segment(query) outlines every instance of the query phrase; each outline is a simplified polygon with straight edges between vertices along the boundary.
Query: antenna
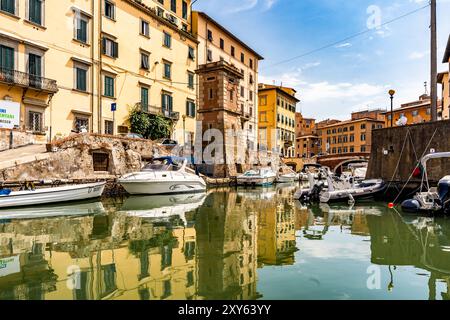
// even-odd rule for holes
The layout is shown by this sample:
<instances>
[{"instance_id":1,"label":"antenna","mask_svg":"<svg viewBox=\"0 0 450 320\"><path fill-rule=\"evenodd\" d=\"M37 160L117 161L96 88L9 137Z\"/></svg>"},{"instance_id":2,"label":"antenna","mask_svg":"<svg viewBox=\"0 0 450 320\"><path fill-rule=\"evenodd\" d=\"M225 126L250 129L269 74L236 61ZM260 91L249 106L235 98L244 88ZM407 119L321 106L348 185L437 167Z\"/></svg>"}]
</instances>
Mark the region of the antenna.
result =
<instances>
[{"instance_id":1,"label":"antenna","mask_svg":"<svg viewBox=\"0 0 450 320\"><path fill-rule=\"evenodd\" d=\"M428 84L426 80L424 83L425 91L425 95L428 95Z\"/></svg>"}]
</instances>

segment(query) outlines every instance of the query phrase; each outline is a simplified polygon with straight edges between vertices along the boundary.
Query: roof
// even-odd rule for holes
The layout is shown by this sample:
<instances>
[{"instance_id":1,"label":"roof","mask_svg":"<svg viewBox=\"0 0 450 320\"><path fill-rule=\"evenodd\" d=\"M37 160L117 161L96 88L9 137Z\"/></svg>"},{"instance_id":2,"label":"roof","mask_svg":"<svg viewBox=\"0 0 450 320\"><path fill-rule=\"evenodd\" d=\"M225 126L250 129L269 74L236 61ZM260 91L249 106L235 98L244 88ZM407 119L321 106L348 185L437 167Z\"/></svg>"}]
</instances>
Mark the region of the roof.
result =
<instances>
[{"instance_id":1,"label":"roof","mask_svg":"<svg viewBox=\"0 0 450 320\"><path fill-rule=\"evenodd\" d=\"M356 123L365 121L372 122L379 122L383 123L386 121L382 120L379 120L371 118L360 118L362 119L349 120L343 121L336 123L324 126L319 129L323 129L322 130L325 128L336 127L343 125L347 125L349 124Z\"/></svg>"},{"instance_id":2,"label":"roof","mask_svg":"<svg viewBox=\"0 0 450 320\"><path fill-rule=\"evenodd\" d=\"M258 59L259 60L264 60L264 57L263 57L254 50L247 45L228 30L208 15L206 13L198 11L197 13L209 22L214 24L220 29L234 40L237 42L246 49L254 54Z\"/></svg>"},{"instance_id":3,"label":"roof","mask_svg":"<svg viewBox=\"0 0 450 320\"><path fill-rule=\"evenodd\" d=\"M438 74L438 83L443 83L443 79L445 75L449 75L449 73L447 70L446 72L442 72Z\"/></svg>"},{"instance_id":4,"label":"roof","mask_svg":"<svg viewBox=\"0 0 450 320\"><path fill-rule=\"evenodd\" d=\"M450 36L449 34L449 38L448 40L446 49L444 55L443 63L445 63L449 62L450 56Z\"/></svg>"},{"instance_id":5,"label":"roof","mask_svg":"<svg viewBox=\"0 0 450 320\"><path fill-rule=\"evenodd\" d=\"M275 90L279 93L283 94L292 99L296 101L296 102L300 102L300 100L294 96L288 93L288 92L282 89L286 88L285 89L293 90L294 92L298 92L297 91L291 88L284 87L271 85L266 85L264 84L265 87L261 87L262 84L259 84L258 88L258 92L262 92L266 91Z\"/></svg>"},{"instance_id":6,"label":"roof","mask_svg":"<svg viewBox=\"0 0 450 320\"><path fill-rule=\"evenodd\" d=\"M428 108L431 106L431 102L427 102L425 103L424 103L416 105L404 107L394 109L393 112L400 112L406 110L408 110L417 109L429 107ZM390 112L390 110L386 111L381 114L389 114ZM441 102L439 99L438 103L438 107L441 106Z\"/></svg>"}]
</instances>

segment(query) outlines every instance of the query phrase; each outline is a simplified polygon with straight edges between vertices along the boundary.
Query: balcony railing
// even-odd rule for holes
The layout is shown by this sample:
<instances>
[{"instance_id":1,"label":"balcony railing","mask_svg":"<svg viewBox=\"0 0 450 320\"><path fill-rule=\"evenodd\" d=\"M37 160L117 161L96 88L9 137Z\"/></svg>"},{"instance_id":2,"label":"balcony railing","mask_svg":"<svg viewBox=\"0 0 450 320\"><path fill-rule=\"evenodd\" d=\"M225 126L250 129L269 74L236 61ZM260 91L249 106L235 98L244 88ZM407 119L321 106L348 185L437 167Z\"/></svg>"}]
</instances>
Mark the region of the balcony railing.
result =
<instances>
[{"instance_id":1,"label":"balcony railing","mask_svg":"<svg viewBox=\"0 0 450 320\"><path fill-rule=\"evenodd\" d=\"M57 93L58 89L56 80L49 79L34 75L14 70L0 68L0 82L12 85L16 85L22 87L27 87L51 93Z\"/></svg>"},{"instance_id":2,"label":"balcony railing","mask_svg":"<svg viewBox=\"0 0 450 320\"><path fill-rule=\"evenodd\" d=\"M170 119L174 121L178 121L180 118L180 113L166 110L163 110L161 107L149 105L144 105L140 103L138 103L142 111L153 115L157 115L165 117L165 118Z\"/></svg>"}]
</instances>

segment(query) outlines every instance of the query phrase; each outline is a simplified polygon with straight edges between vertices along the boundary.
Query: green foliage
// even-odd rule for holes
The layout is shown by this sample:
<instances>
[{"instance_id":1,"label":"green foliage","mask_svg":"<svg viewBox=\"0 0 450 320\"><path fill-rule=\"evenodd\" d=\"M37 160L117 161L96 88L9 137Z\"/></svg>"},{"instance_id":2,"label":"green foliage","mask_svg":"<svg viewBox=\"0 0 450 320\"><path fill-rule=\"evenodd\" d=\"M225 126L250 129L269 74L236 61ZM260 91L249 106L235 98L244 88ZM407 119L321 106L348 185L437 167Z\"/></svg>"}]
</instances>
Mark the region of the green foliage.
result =
<instances>
[{"instance_id":1,"label":"green foliage","mask_svg":"<svg viewBox=\"0 0 450 320\"><path fill-rule=\"evenodd\" d=\"M170 120L168 120L163 117L159 115L152 115L142 111L140 107L136 105L130 112L129 120L131 127L131 131L134 133L141 134L144 138L154 140L170 137L170 133L172 124Z\"/></svg>"}]
</instances>

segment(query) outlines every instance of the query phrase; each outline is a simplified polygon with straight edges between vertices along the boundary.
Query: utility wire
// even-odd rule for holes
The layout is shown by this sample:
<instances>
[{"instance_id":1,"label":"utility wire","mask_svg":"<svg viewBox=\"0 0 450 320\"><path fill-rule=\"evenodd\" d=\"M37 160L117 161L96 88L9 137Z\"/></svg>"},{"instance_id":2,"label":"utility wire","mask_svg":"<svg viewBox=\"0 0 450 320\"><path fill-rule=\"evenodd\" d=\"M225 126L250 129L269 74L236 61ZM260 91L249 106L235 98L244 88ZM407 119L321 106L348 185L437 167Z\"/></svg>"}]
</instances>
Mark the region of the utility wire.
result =
<instances>
[{"instance_id":1,"label":"utility wire","mask_svg":"<svg viewBox=\"0 0 450 320\"><path fill-rule=\"evenodd\" d=\"M293 61L312 54L335 46L362 35L374 30L367 28L367 29L349 36L340 40L334 42L312 50L304 53L295 57L284 60L262 68L262 69L266 69ZM385 22L385 23L380 24L378 28L382 27L397 21L414 14L430 6L430 3L424 6L414 10L395 18Z\"/></svg>"}]
</instances>

